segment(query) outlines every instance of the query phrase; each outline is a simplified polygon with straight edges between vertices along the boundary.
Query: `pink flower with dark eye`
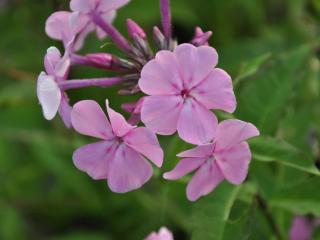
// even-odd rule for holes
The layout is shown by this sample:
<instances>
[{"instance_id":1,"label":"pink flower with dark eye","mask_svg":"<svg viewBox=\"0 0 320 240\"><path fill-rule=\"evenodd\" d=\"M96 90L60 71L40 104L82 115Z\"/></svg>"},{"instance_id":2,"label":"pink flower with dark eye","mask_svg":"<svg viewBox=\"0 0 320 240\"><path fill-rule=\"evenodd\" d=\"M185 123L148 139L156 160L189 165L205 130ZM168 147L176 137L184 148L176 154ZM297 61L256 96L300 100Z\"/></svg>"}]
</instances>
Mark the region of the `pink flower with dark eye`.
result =
<instances>
[{"instance_id":1,"label":"pink flower with dark eye","mask_svg":"<svg viewBox=\"0 0 320 240\"><path fill-rule=\"evenodd\" d=\"M100 15L101 18L108 23L112 23L116 16L116 10L122 7L127 4L130 0L71 0L70 5L71 10L75 12L77 12L81 14L78 16L85 16L86 18L86 32L90 32L96 30L96 31L98 38L102 39L102 38L106 37L106 33L99 27L94 24L91 20L89 16L89 14L95 13L96 14Z\"/></svg>"},{"instance_id":2,"label":"pink flower with dark eye","mask_svg":"<svg viewBox=\"0 0 320 240\"><path fill-rule=\"evenodd\" d=\"M44 117L48 120L52 120L59 110L59 112L64 122L67 127L71 127L71 122L70 117L71 107L68 102L68 98L64 91L60 90L59 83L66 81L67 76L69 72L70 66L70 60L66 53L62 58L60 51L56 47L52 47L47 50L44 62L46 72L43 72L39 75L37 83L37 95L43 111Z\"/></svg>"},{"instance_id":3,"label":"pink flower with dark eye","mask_svg":"<svg viewBox=\"0 0 320 240\"><path fill-rule=\"evenodd\" d=\"M77 168L85 172L95 180L107 179L109 188L114 192L121 193L128 192L141 187L152 177L152 165L144 158L146 157L158 167L162 167L163 157L163 153L155 134L144 127L138 127L128 124L122 115L116 112L109 107L108 100L106 104L109 120L108 120L100 106L94 101L87 100L77 103L74 107L71 116L73 126L75 130L84 135L90 136L101 139L101 141L81 147L74 152L73 157L74 163Z\"/></svg>"},{"instance_id":4,"label":"pink flower with dark eye","mask_svg":"<svg viewBox=\"0 0 320 240\"><path fill-rule=\"evenodd\" d=\"M147 240L174 240L172 233L165 227L162 227L159 231L158 233L154 232L152 232L149 236L144 239Z\"/></svg>"},{"instance_id":5,"label":"pink flower with dark eye","mask_svg":"<svg viewBox=\"0 0 320 240\"><path fill-rule=\"evenodd\" d=\"M195 175L191 179L187 187L187 196L190 201L194 201L201 197L210 193L221 182L225 179L233 184L241 184L246 178L249 164L251 160L251 153L248 145L245 140L259 135L259 132L254 125L238 120L226 120L219 124L216 131L215 140L210 144L199 146L193 149L181 153L176 155L183 158L173 170L164 174L164 179L174 180L182 177L191 172L196 171Z\"/></svg>"},{"instance_id":6,"label":"pink flower with dark eye","mask_svg":"<svg viewBox=\"0 0 320 240\"><path fill-rule=\"evenodd\" d=\"M178 131L179 136L187 142L198 145L207 143L213 138L218 122L216 117L209 109L219 109L230 113L234 111L236 107L236 101L230 76L223 70L215 67L218 61L218 55L214 48L207 46L196 47L190 44L181 44L172 52L164 50L157 53L155 59L146 64L142 70L139 82L139 86L143 92L149 95L145 99L141 111L141 118L145 125L156 133L164 135L170 135Z\"/></svg>"},{"instance_id":7,"label":"pink flower with dark eye","mask_svg":"<svg viewBox=\"0 0 320 240\"><path fill-rule=\"evenodd\" d=\"M290 240L307 240L311 239L313 233L316 227L320 225L320 220L318 219L308 219L307 217L301 216L296 216L293 221L290 231L289 236L290 234Z\"/></svg>"}]
</instances>

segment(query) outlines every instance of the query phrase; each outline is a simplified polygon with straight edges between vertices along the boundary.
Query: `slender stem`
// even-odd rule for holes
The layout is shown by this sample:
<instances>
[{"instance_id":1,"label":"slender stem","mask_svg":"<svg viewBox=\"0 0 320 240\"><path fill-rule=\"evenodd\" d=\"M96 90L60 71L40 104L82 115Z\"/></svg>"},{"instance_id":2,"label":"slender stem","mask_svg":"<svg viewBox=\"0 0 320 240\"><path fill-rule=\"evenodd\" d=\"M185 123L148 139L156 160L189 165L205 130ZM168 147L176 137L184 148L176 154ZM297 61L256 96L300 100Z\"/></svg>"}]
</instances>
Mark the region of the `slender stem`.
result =
<instances>
[{"instance_id":1,"label":"slender stem","mask_svg":"<svg viewBox=\"0 0 320 240\"><path fill-rule=\"evenodd\" d=\"M82 79L70 80L64 81L60 83L59 82L59 87L63 90L67 90L72 89L81 88L94 86L107 87L115 85L121 82L122 82L122 78L116 77L114 78L102 78L90 79L86 79L80 80Z\"/></svg>"},{"instance_id":2,"label":"slender stem","mask_svg":"<svg viewBox=\"0 0 320 240\"><path fill-rule=\"evenodd\" d=\"M94 12L93 11L90 15L93 22L102 29L109 35L116 45L118 45L122 51L129 53L133 52L130 45L123 35L113 26L109 23L102 19L100 15L98 13Z\"/></svg>"},{"instance_id":3,"label":"slender stem","mask_svg":"<svg viewBox=\"0 0 320 240\"><path fill-rule=\"evenodd\" d=\"M172 36L172 30L171 17L170 4L170 0L160 0L160 9L161 13L162 23L164 34L167 39L170 39Z\"/></svg>"},{"instance_id":4,"label":"slender stem","mask_svg":"<svg viewBox=\"0 0 320 240\"><path fill-rule=\"evenodd\" d=\"M270 212L269 208L266 201L259 195L256 195L255 197L259 207L260 208L262 212L265 216L269 224L275 235L277 240L281 240L283 239L279 228L275 220Z\"/></svg>"}]
</instances>

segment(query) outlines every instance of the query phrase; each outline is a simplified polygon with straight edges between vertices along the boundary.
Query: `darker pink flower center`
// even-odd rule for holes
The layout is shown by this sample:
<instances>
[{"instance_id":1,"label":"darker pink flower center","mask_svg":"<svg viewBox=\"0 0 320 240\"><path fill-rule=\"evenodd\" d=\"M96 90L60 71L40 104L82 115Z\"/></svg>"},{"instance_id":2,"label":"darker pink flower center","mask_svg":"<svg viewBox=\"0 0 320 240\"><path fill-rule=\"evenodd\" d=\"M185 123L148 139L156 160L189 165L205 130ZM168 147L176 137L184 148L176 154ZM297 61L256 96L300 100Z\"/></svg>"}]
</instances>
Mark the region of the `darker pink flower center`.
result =
<instances>
[{"instance_id":1,"label":"darker pink flower center","mask_svg":"<svg viewBox=\"0 0 320 240\"><path fill-rule=\"evenodd\" d=\"M183 89L180 94L184 99L188 97L190 92L188 89Z\"/></svg>"}]
</instances>

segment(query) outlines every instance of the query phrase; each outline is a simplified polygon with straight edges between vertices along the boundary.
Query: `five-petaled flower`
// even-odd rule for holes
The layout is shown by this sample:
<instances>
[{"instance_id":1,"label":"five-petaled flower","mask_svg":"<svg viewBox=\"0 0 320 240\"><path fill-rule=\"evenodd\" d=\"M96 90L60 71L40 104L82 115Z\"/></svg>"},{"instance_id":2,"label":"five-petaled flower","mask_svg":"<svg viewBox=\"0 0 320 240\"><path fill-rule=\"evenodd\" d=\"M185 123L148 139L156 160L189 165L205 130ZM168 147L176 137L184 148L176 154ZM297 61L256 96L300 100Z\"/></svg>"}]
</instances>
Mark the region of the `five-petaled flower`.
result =
<instances>
[{"instance_id":1,"label":"five-petaled flower","mask_svg":"<svg viewBox=\"0 0 320 240\"><path fill-rule=\"evenodd\" d=\"M174 240L172 233L165 227L164 227L160 228L160 229L158 233L154 232L152 232L149 236L144 239L147 240Z\"/></svg>"},{"instance_id":2,"label":"five-petaled flower","mask_svg":"<svg viewBox=\"0 0 320 240\"><path fill-rule=\"evenodd\" d=\"M47 120L51 120L54 118L58 111L64 122L67 127L71 127L70 115L71 109L68 98L65 92L59 88L59 83L66 81L69 72L70 66L70 59L66 53L62 58L60 51L54 47L50 47L47 51L44 61L45 68L46 72L41 72L38 78L37 85L37 95L43 111L44 116Z\"/></svg>"},{"instance_id":3,"label":"five-petaled flower","mask_svg":"<svg viewBox=\"0 0 320 240\"><path fill-rule=\"evenodd\" d=\"M109 120L108 120L100 106L94 101L87 100L81 101L74 106L71 116L73 126L75 130L82 134L101 139L101 141L84 146L75 151L73 157L74 163L79 169L88 173L88 175L97 180L106 179L111 190L118 193L124 193L139 188L151 178L152 174L152 165L144 158L146 157L158 167L162 167L163 157L163 152L157 139L155 134L146 128L133 126L127 123L123 116L109 107L108 100L106 104Z\"/></svg>"},{"instance_id":4,"label":"five-petaled flower","mask_svg":"<svg viewBox=\"0 0 320 240\"><path fill-rule=\"evenodd\" d=\"M182 44L175 48L174 52L164 50L157 53L155 59L147 63L142 70L139 82L139 86L142 91L150 96L145 97L141 111L141 119L146 126L159 134L166 135L170 135L178 131L179 136L187 142L198 145L208 143L214 134L218 123L216 116L209 109L218 109L233 113L236 107L236 101L233 90L231 78L224 70L215 67L218 61L218 55L214 48L207 46L196 47L190 44Z\"/></svg>"},{"instance_id":5,"label":"five-petaled flower","mask_svg":"<svg viewBox=\"0 0 320 240\"><path fill-rule=\"evenodd\" d=\"M108 23L112 23L116 16L116 10L122 7L127 4L130 0L115 0L109 1L111 0L71 0L70 4L70 8L74 13L75 16L77 16L77 13L81 21L84 21L83 27L83 31L88 33L89 32L96 31L98 38L102 39L107 35L105 31L98 26L93 23L90 17L90 14L96 14L100 16L104 21Z\"/></svg>"},{"instance_id":6,"label":"five-petaled flower","mask_svg":"<svg viewBox=\"0 0 320 240\"><path fill-rule=\"evenodd\" d=\"M182 177L191 172L196 171L195 175L191 179L187 187L187 196L190 201L194 201L205 195L209 194L217 185L225 179L233 184L241 184L246 178L249 164L251 160L251 153L248 145L245 140L259 135L259 132L254 125L238 120L225 120L218 125L214 139L212 143L196 147L195 148L176 155L183 158L173 170L164 174L164 179L174 180Z\"/></svg>"}]
</instances>

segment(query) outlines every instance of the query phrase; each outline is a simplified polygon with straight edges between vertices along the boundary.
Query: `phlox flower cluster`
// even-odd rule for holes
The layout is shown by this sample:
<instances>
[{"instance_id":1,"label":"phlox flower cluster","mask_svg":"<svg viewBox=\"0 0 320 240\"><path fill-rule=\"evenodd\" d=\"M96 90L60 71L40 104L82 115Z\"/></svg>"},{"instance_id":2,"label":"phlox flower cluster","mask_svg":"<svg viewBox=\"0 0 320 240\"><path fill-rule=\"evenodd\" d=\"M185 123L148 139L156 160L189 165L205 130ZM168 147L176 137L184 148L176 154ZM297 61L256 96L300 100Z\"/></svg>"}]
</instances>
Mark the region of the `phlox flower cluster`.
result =
<instances>
[{"instance_id":1,"label":"phlox flower cluster","mask_svg":"<svg viewBox=\"0 0 320 240\"><path fill-rule=\"evenodd\" d=\"M164 161L164 154L156 135L172 135L176 133L184 141L196 146L177 155L182 158L173 170L163 174L164 179L175 180L193 172L195 173L187 185L187 196L190 201L194 201L214 190L224 179L233 184L241 184L246 178L251 157L251 153L246 140L260 134L253 124L234 119L230 119L220 122L212 110L233 113L236 108L236 101L231 78L227 72L218 67L218 52L208 44L212 32L203 32L201 28L196 27L194 38L188 43L179 44L172 34L170 4L169 0L160 0L160 4L162 28L155 26L153 30L153 43L149 42L145 30L129 18L127 24L129 39L125 38L113 25L117 10L129 3L129 0L70 0L70 11L61 11L51 14L46 23L46 32L49 37L61 41L64 47L63 53L53 46L48 49L44 59L45 71L38 76L37 93L45 119L52 120L58 113L66 126L84 135L96 138L97 142L81 147L74 152L73 159L75 166L96 180L106 180L112 192L125 193L141 187L152 177L153 167L161 168ZM125 117L111 108L108 99L105 105L106 113L98 103L92 100L81 101L71 106L67 93L71 89L90 87L108 87L115 85L120 85L119 95L137 95L142 97L136 102L123 104L121 108L131 115L126 121ZM77 54L84 45L86 37L94 31L99 39L110 38L123 53L121 57L104 52L90 53L83 55ZM114 77L82 79L69 79L70 68L77 65L94 67L112 72ZM159 234L164 234L163 228Z\"/></svg>"}]
</instances>

